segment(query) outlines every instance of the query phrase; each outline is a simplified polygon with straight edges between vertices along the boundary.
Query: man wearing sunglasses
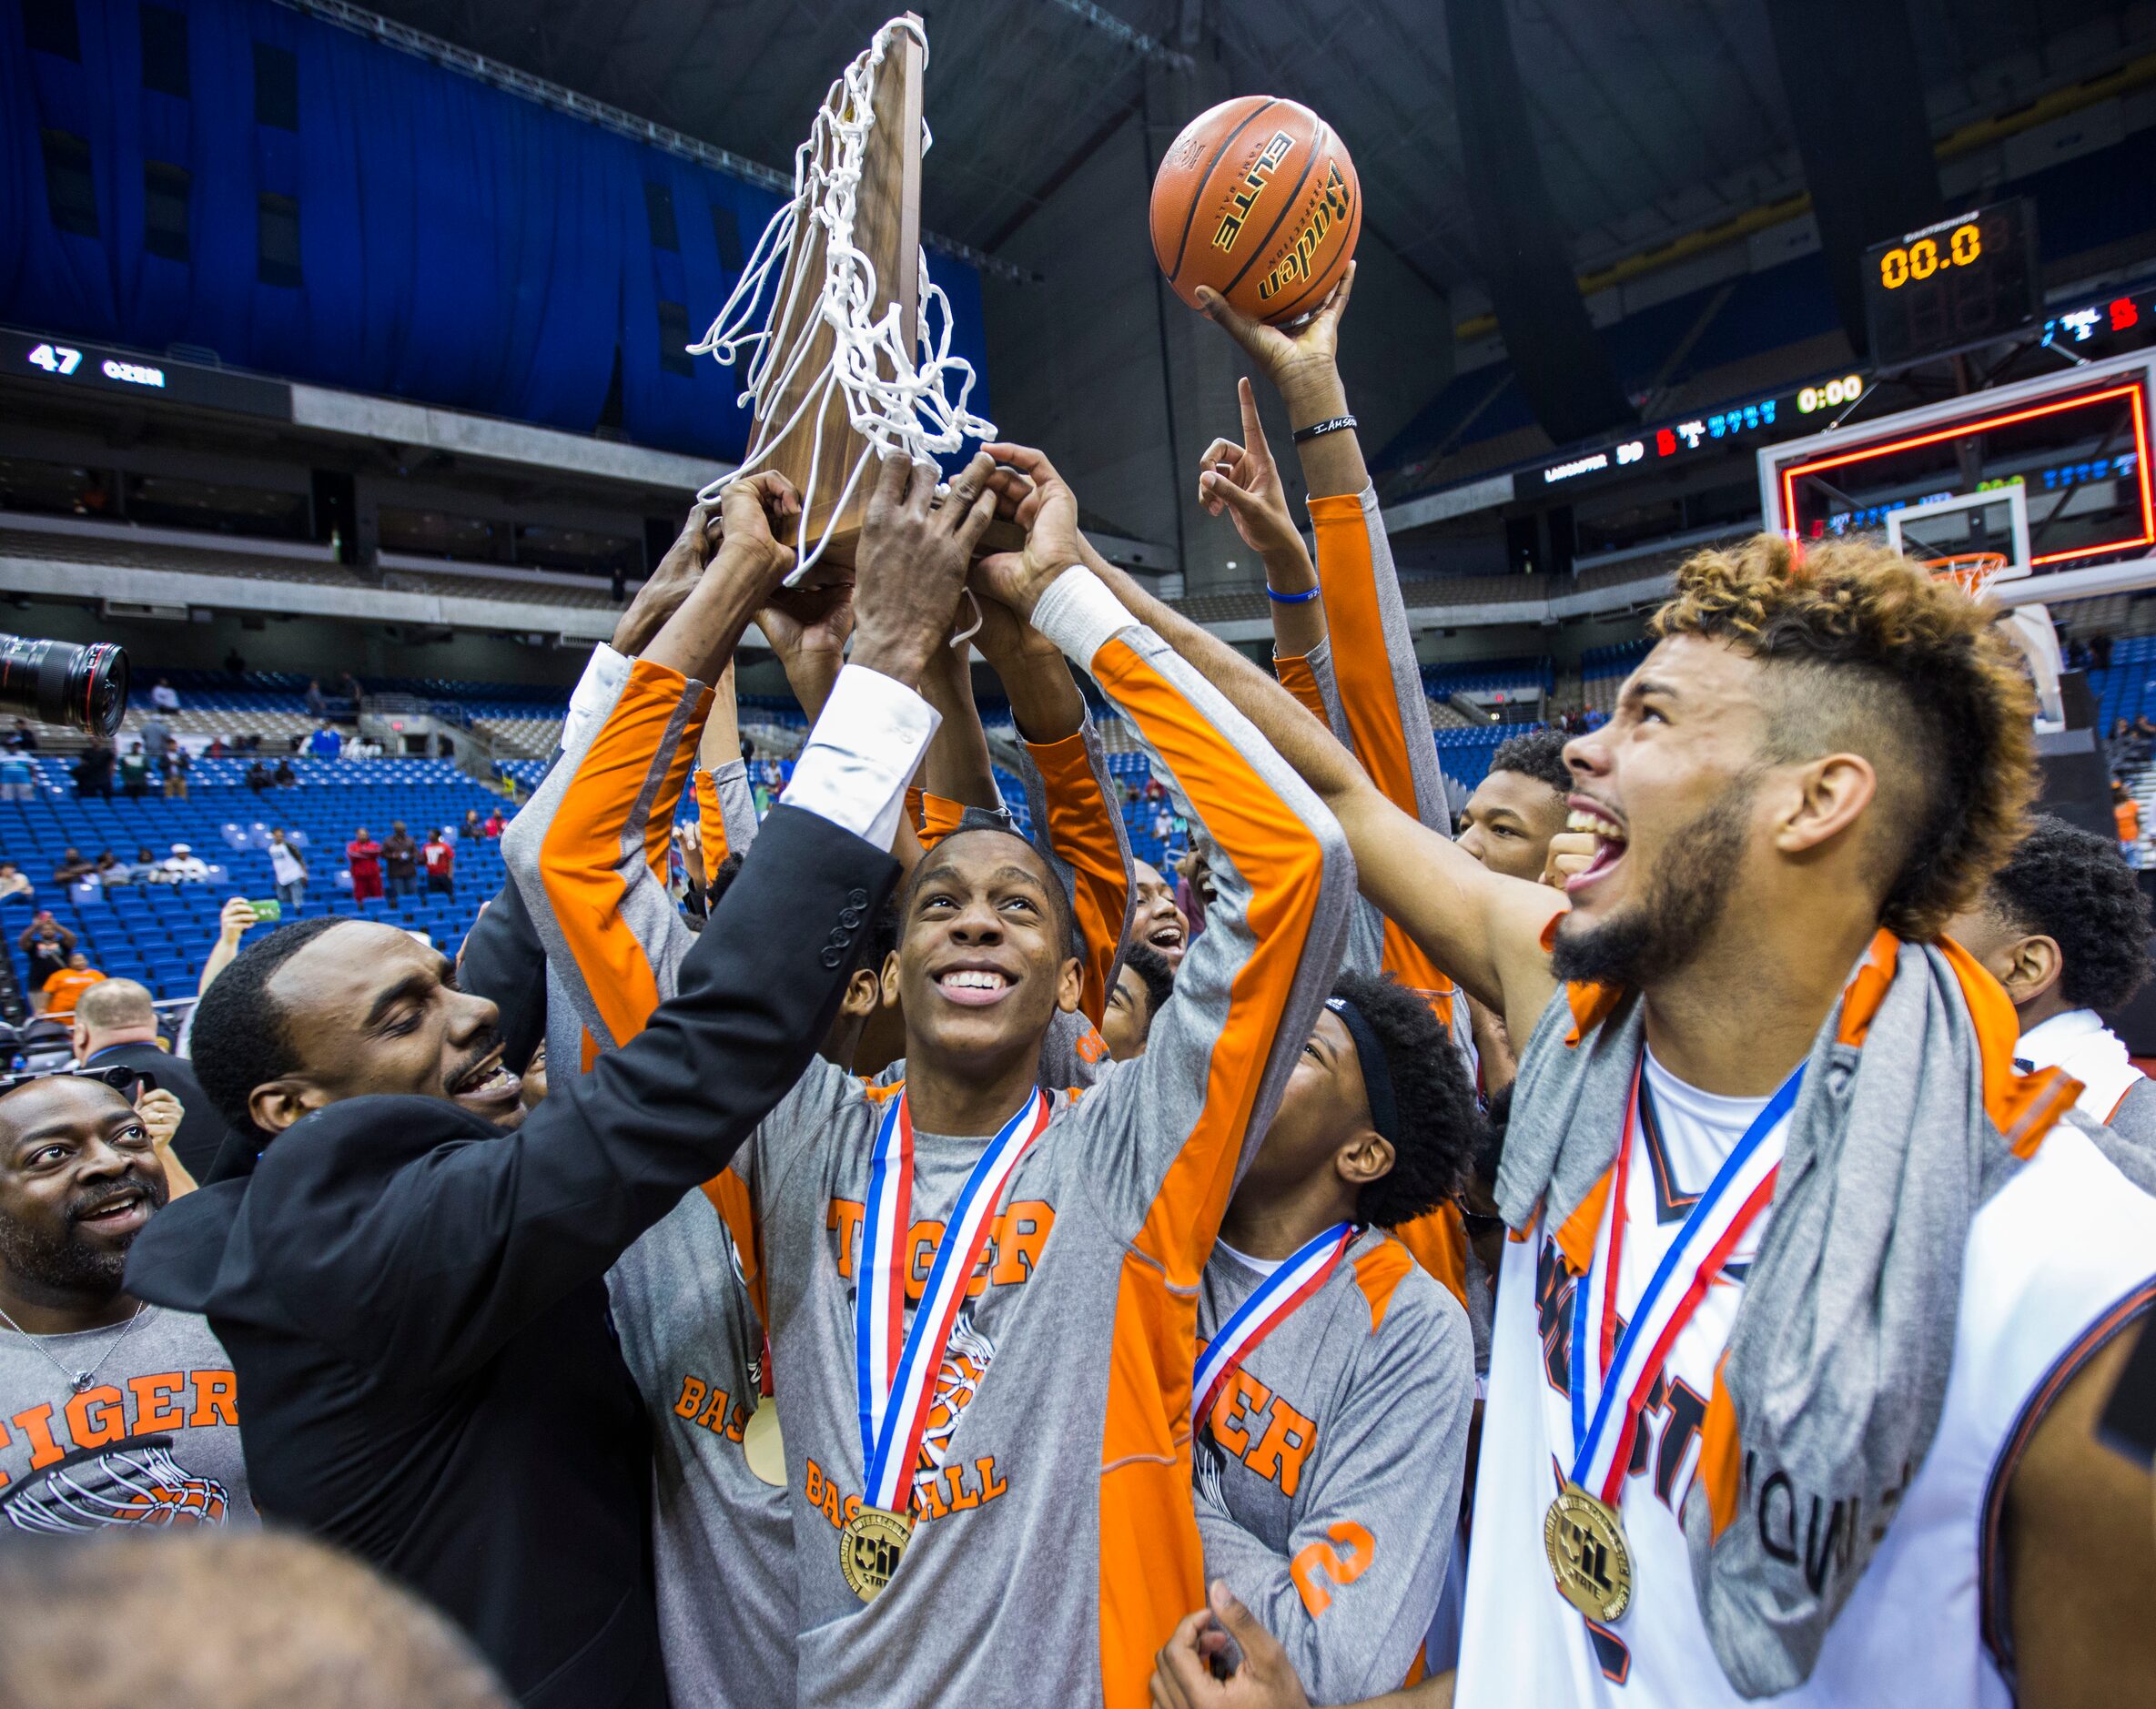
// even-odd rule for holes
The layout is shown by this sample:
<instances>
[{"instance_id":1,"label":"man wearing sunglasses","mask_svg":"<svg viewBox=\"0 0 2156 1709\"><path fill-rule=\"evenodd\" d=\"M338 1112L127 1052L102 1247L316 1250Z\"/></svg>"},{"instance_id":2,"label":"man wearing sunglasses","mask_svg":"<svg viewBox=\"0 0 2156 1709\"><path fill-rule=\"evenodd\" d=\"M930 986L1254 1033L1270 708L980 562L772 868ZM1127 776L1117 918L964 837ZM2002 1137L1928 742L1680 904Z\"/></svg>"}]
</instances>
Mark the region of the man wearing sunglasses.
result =
<instances>
[{"instance_id":1,"label":"man wearing sunglasses","mask_svg":"<svg viewBox=\"0 0 2156 1709\"><path fill-rule=\"evenodd\" d=\"M132 1524L255 1522L239 1441L237 1383L228 1356L202 1316L148 1305L123 1290L123 1265L137 1234L169 1196L165 1168L134 1095L145 1082L134 1069L116 1066L15 1082L0 1088L0 1540L15 1532L57 1535Z\"/></svg>"}]
</instances>

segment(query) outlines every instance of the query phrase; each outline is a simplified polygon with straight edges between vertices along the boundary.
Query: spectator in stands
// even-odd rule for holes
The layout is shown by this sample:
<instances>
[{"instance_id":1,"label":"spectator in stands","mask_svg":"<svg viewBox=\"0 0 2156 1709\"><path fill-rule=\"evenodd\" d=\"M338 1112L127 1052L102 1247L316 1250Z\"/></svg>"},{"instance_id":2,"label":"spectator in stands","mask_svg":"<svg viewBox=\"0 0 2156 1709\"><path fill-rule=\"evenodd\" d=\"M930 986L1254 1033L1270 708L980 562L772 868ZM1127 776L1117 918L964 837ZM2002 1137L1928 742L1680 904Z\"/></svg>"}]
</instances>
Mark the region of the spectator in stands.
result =
<instances>
[{"instance_id":1,"label":"spectator in stands","mask_svg":"<svg viewBox=\"0 0 2156 1709\"><path fill-rule=\"evenodd\" d=\"M1457 841L1462 849L1491 870L1533 882L1542 876L1551 839L1564 830L1573 780L1562 754L1566 739L1560 730L1542 729L1508 738L1493 752L1490 772L1462 810Z\"/></svg>"},{"instance_id":2,"label":"spectator in stands","mask_svg":"<svg viewBox=\"0 0 2156 1709\"><path fill-rule=\"evenodd\" d=\"M115 753L109 743L96 742L81 755L73 770L78 799L110 799Z\"/></svg>"},{"instance_id":3,"label":"spectator in stands","mask_svg":"<svg viewBox=\"0 0 2156 1709\"><path fill-rule=\"evenodd\" d=\"M167 678L160 677L150 691L151 704L162 712L174 713L179 710L180 704L179 698Z\"/></svg>"},{"instance_id":4,"label":"spectator in stands","mask_svg":"<svg viewBox=\"0 0 2156 1709\"><path fill-rule=\"evenodd\" d=\"M235 677L244 676L246 670L246 662L236 645L229 649L223 662L227 672Z\"/></svg>"},{"instance_id":5,"label":"spectator in stands","mask_svg":"<svg viewBox=\"0 0 2156 1709\"><path fill-rule=\"evenodd\" d=\"M23 718L18 717L14 720L14 726L7 738L6 746L10 751L33 753L38 750L38 739L33 727Z\"/></svg>"},{"instance_id":6,"label":"spectator in stands","mask_svg":"<svg viewBox=\"0 0 2156 1709\"><path fill-rule=\"evenodd\" d=\"M26 986L34 1008L43 1011L44 988L47 979L66 966L69 956L78 942L76 933L59 923L50 909L43 909L35 915L33 922L18 937L18 946L25 955L28 971Z\"/></svg>"},{"instance_id":7,"label":"spectator in stands","mask_svg":"<svg viewBox=\"0 0 2156 1709\"><path fill-rule=\"evenodd\" d=\"M141 729L141 738L149 759L154 763L160 761L173 738L170 726L164 722L161 715L153 715L144 721Z\"/></svg>"},{"instance_id":8,"label":"spectator in stands","mask_svg":"<svg viewBox=\"0 0 2156 1709\"><path fill-rule=\"evenodd\" d=\"M70 845L64 852L62 859L56 865L53 875L56 885L67 885L79 882L83 875L92 870L92 864L82 855L77 848Z\"/></svg>"},{"instance_id":9,"label":"spectator in stands","mask_svg":"<svg viewBox=\"0 0 2156 1709\"><path fill-rule=\"evenodd\" d=\"M261 749L262 738L260 733L247 733L238 739L238 752L243 754L251 755L258 754Z\"/></svg>"},{"instance_id":10,"label":"spectator in stands","mask_svg":"<svg viewBox=\"0 0 2156 1709\"><path fill-rule=\"evenodd\" d=\"M93 870L87 876L101 885L126 882L126 865L107 848L100 852Z\"/></svg>"},{"instance_id":11,"label":"spectator in stands","mask_svg":"<svg viewBox=\"0 0 2156 1709\"><path fill-rule=\"evenodd\" d=\"M2113 642L2111 635L2100 633L2091 637L2089 643L2094 667L2099 670L2106 670L2110 668Z\"/></svg>"},{"instance_id":12,"label":"spectator in stands","mask_svg":"<svg viewBox=\"0 0 2156 1709\"><path fill-rule=\"evenodd\" d=\"M146 794L148 784L149 761L141 740L130 743L127 753L120 758L119 766L123 792L130 799L137 799Z\"/></svg>"},{"instance_id":13,"label":"spectator in stands","mask_svg":"<svg viewBox=\"0 0 2156 1709\"><path fill-rule=\"evenodd\" d=\"M360 683L348 670L339 676L339 693L357 710L362 698L363 693Z\"/></svg>"},{"instance_id":14,"label":"spectator in stands","mask_svg":"<svg viewBox=\"0 0 2156 1709\"><path fill-rule=\"evenodd\" d=\"M309 751L314 757L329 760L339 759L341 752L342 737L325 719L309 739L308 743Z\"/></svg>"},{"instance_id":15,"label":"spectator in stands","mask_svg":"<svg viewBox=\"0 0 2156 1709\"><path fill-rule=\"evenodd\" d=\"M204 752L204 757L220 759L228 756L228 750L221 734L213 736Z\"/></svg>"},{"instance_id":16,"label":"spectator in stands","mask_svg":"<svg viewBox=\"0 0 2156 1709\"><path fill-rule=\"evenodd\" d=\"M325 721L327 714L327 703L318 679L309 679L303 697L309 714L319 722Z\"/></svg>"},{"instance_id":17,"label":"spectator in stands","mask_svg":"<svg viewBox=\"0 0 2156 1709\"><path fill-rule=\"evenodd\" d=\"M147 846L138 846L137 856L127 869L130 882L150 882L162 872L161 864Z\"/></svg>"},{"instance_id":18,"label":"spectator in stands","mask_svg":"<svg viewBox=\"0 0 2156 1709\"><path fill-rule=\"evenodd\" d=\"M169 1052L159 1036L151 991L133 979L108 978L82 992L75 1003L72 1043L77 1063L84 1067L128 1067L152 1076L157 1087L175 1095L182 1112L170 1150L197 1182L207 1178L228 1128L197 1080L190 1062Z\"/></svg>"},{"instance_id":19,"label":"spectator in stands","mask_svg":"<svg viewBox=\"0 0 2156 1709\"><path fill-rule=\"evenodd\" d=\"M411 896L416 893L419 845L410 834L402 821L393 823L391 834L381 844L383 865L389 895L400 897Z\"/></svg>"},{"instance_id":20,"label":"spectator in stands","mask_svg":"<svg viewBox=\"0 0 2156 1709\"><path fill-rule=\"evenodd\" d=\"M35 768L25 753L10 748L0 755L0 801L28 803L35 798Z\"/></svg>"},{"instance_id":21,"label":"spectator in stands","mask_svg":"<svg viewBox=\"0 0 2156 1709\"><path fill-rule=\"evenodd\" d=\"M383 895L381 862L382 847L365 825L360 825L346 849L352 883L352 894L355 903Z\"/></svg>"},{"instance_id":22,"label":"spectator in stands","mask_svg":"<svg viewBox=\"0 0 2156 1709\"><path fill-rule=\"evenodd\" d=\"M483 835L489 839L499 839L506 827L506 822L499 807L491 809L488 816L481 827Z\"/></svg>"},{"instance_id":23,"label":"spectator in stands","mask_svg":"<svg viewBox=\"0 0 2156 1709\"><path fill-rule=\"evenodd\" d=\"M445 839L443 832L439 827L431 832L422 850L422 858L426 873L427 892L454 897L454 872L456 854L455 847Z\"/></svg>"},{"instance_id":24,"label":"spectator in stands","mask_svg":"<svg viewBox=\"0 0 2156 1709\"><path fill-rule=\"evenodd\" d=\"M258 758L250 765L245 774L245 781L249 790L258 794L264 793L273 786L273 779L268 768Z\"/></svg>"},{"instance_id":25,"label":"spectator in stands","mask_svg":"<svg viewBox=\"0 0 2156 1709\"><path fill-rule=\"evenodd\" d=\"M281 788L294 786L298 780L295 773L287 759L280 758L278 764L272 774L272 781L276 786Z\"/></svg>"},{"instance_id":26,"label":"spectator in stands","mask_svg":"<svg viewBox=\"0 0 2156 1709\"><path fill-rule=\"evenodd\" d=\"M188 776L192 764L192 757L185 746L175 741L167 743L163 770L163 792L165 799L188 800Z\"/></svg>"},{"instance_id":27,"label":"spectator in stands","mask_svg":"<svg viewBox=\"0 0 2156 1709\"><path fill-rule=\"evenodd\" d=\"M86 990L107 978L103 972L92 966L86 953L77 950L70 954L65 966L46 977L42 987L46 1000L43 1012L47 1018L55 1020L72 1019L77 999Z\"/></svg>"},{"instance_id":28,"label":"spectator in stands","mask_svg":"<svg viewBox=\"0 0 2156 1709\"><path fill-rule=\"evenodd\" d=\"M290 844L282 826L271 829L268 854L271 865L278 900L286 907L296 909L303 905L308 869L299 851Z\"/></svg>"},{"instance_id":29,"label":"spectator in stands","mask_svg":"<svg viewBox=\"0 0 2156 1709\"><path fill-rule=\"evenodd\" d=\"M176 842L171 846L170 855L160 865L167 882L199 882L208 880L209 873L207 864L195 854L187 842Z\"/></svg>"},{"instance_id":30,"label":"spectator in stands","mask_svg":"<svg viewBox=\"0 0 2156 1709\"><path fill-rule=\"evenodd\" d=\"M0 902L18 898L27 901L34 897L35 892L33 884L18 868L15 862L0 859Z\"/></svg>"},{"instance_id":31,"label":"spectator in stands","mask_svg":"<svg viewBox=\"0 0 2156 1709\"><path fill-rule=\"evenodd\" d=\"M467 811L462 824L458 832L458 842L476 842L482 839L484 834L483 827L475 808Z\"/></svg>"},{"instance_id":32,"label":"spectator in stands","mask_svg":"<svg viewBox=\"0 0 2156 1709\"><path fill-rule=\"evenodd\" d=\"M2114 822L2121 852L2130 865L2139 868L2141 829L2140 804L2129 792L2123 780L2114 780L2112 785Z\"/></svg>"}]
</instances>

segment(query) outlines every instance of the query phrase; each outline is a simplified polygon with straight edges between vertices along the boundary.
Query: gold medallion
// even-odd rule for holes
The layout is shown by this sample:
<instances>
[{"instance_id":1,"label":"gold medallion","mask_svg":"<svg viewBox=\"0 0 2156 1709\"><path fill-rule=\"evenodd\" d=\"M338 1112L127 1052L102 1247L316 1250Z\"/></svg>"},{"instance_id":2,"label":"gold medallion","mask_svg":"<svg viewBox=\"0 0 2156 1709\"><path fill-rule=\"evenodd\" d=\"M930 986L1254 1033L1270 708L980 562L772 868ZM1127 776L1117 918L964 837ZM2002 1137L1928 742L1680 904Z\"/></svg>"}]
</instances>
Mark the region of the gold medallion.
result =
<instances>
[{"instance_id":1,"label":"gold medallion","mask_svg":"<svg viewBox=\"0 0 2156 1709\"><path fill-rule=\"evenodd\" d=\"M1619 1620L1628 1609L1632 1593L1632 1573L1628 1547L1619 1514L1614 1508L1568 1481L1547 1510L1544 1524L1544 1550L1559 1593L1586 1617L1606 1624Z\"/></svg>"},{"instance_id":2,"label":"gold medallion","mask_svg":"<svg viewBox=\"0 0 2156 1709\"><path fill-rule=\"evenodd\" d=\"M865 1504L842 1528L839 1542L840 1566L846 1584L864 1603L872 1602L893 1577L910 1539L913 1522L911 1517Z\"/></svg>"},{"instance_id":3,"label":"gold medallion","mask_svg":"<svg viewBox=\"0 0 2156 1709\"><path fill-rule=\"evenodd\" d=\"M747 1466L760 1481L772 1487L783 1487L786 1481L783 1439L777 1409L772 1397L763 1396L744 1430L743 1447Z\"/></svg>"}]
</instances>

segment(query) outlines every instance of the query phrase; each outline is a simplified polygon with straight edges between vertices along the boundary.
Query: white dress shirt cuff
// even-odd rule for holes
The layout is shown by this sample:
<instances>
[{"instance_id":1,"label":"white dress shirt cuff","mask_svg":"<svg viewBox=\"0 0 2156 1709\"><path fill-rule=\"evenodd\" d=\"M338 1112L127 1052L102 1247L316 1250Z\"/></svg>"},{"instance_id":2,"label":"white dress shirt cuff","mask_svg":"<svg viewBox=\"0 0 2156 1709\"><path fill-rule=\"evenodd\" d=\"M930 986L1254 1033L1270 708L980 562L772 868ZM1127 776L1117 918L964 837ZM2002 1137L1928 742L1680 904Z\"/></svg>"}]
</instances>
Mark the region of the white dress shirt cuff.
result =
<instances>
[{"instance_id":1,"label":"white dress shirt cuff","mask_svg":"<svg viewBox=\"0 0 2156 1709\"><path fill-rule=\"evenodd\" d=\"M593 734L618 695L630 672L631 660L604 642L595 646L571 699L561 740L563 751L575 752L580 743Z\"/></svg>"},{"instance_id":2,"label":"white dress shirt cuff","mask_svg":"<svg viewBox=\"0 0 2156 1709\"><path fill-rule=\"evenodd\" d=\"M1095 655L1112 635L1137 622L1108 588L1088 567L1076 563L1061 572L1037 602L1031 619L1032 625L1058 646L1074 663L1089 672Z\"/></svg>"},{"instance_id":3,"label":"white dress shirt cuff","mask_svg":"<svg viewBox=\"0 0 2156 1709\"><path fill-rule=\"evenodd\" d=\"M888 849L899 827L906 792L940 721L939 716L918 693L869 668L848 663L842 669L783 794L785 804L813 812L881 848Z\"/></svg>"}]
</instances>

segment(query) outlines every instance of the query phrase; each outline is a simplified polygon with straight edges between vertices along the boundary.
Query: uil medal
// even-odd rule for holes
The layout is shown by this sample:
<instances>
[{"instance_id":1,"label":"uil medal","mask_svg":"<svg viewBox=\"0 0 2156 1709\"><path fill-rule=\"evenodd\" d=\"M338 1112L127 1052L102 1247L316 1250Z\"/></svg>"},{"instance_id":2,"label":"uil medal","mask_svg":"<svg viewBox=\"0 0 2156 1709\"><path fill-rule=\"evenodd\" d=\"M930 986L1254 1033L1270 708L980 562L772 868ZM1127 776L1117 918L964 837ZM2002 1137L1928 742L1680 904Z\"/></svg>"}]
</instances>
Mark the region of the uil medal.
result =
<instances>
[{"instance_id":1,"label":"uil medal","mask_svg":"<svg viewBox=\"0 0 2156 1709\"><path fill-rule=\"evenodd\" d=\"M1574 1607L1590 1619L1607 1625L1622 1618L1632 1602L1632 1572L1628 1548L1619 1512L1569 1481L1547 1509L1544 1528L1545 1552L1557 1590Z\"/></svg>"},{"instance_id":2,"label":"uil medal","mask_svg":"<svg viewBox=\"0 0 2156 1709\"><path fill-rule=\"evenodd\" d=\"M893 1577L911 1536L912 1522L909 1516L865 1504L842 1528L839 1540L840 1568L846 1585L864 1603L873 1602Z\"/></svg>"},{"instance_id":3,"label":"uil medal","mask_svg":"<svg viewBox=\"0 0 2156 1709\"><path fill-rule=\"evenodd\" d=\"M771 1396L763 1397L744 1430L743 1441L744 1456L752 1473L767 1485L783 1488L786 1481L784 1444L777 1408Z\"/></svg>"}]
</instances>

